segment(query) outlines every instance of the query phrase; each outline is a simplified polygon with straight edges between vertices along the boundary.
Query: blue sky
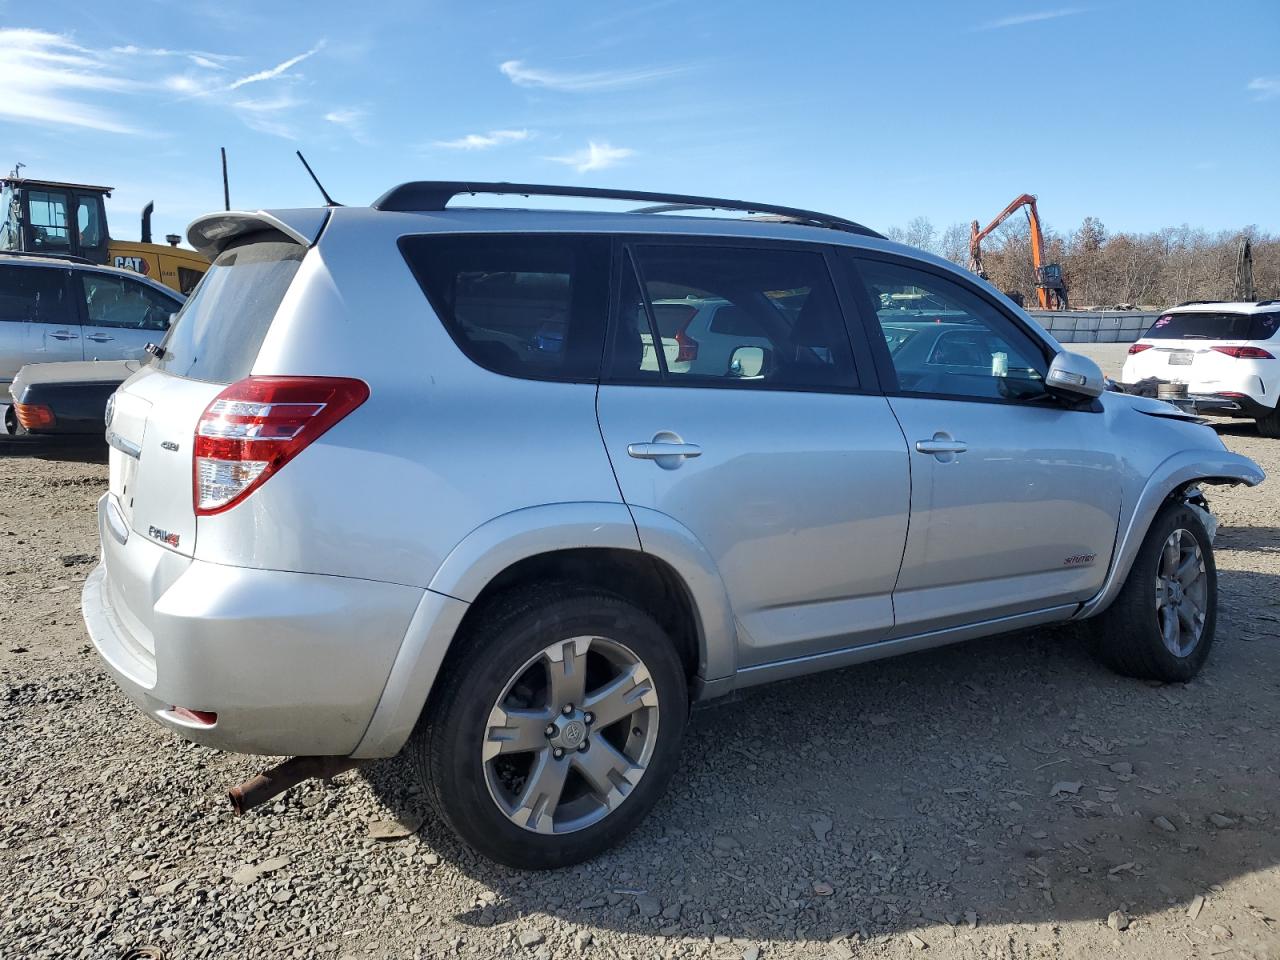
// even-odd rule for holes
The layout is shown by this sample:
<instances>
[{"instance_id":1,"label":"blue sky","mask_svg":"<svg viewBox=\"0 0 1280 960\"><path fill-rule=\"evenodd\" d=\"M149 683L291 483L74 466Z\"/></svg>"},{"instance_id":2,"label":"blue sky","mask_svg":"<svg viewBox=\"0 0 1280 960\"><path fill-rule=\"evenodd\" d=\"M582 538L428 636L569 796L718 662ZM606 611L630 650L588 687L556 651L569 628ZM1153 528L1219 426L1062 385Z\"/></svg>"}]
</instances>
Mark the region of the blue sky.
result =
<instances>
[{"instance_id":1,"label":"blue sky","mask_svg":"<svg viewBox=\"0 0 1280 960\"><path fill-rule=\"evenodd\" d=\"M22 161L27 175L116 186L109 210L114 236L135 238L137 210L154 199L157 233L183 232L190 218L221 206L218 146L229 149L233 207L314 206L318 197L292 153L301 148L336 199L366 205L390 185L409 179L501 179L702 193L817 208L884 228L926 215L938 227L993 215L1021 191L1036 193L1049 226L1070 230L1086 215L1098 216L1113 232L1182 224L1223 230L1249 224L1280 232L1280 3L1270 0L1211 3L1147 0L1011 0L894 3L639 0L625 5L548 0L331 3L133 0L127 4L0 1L0 166Z\"/></svg>"}]
</instances>

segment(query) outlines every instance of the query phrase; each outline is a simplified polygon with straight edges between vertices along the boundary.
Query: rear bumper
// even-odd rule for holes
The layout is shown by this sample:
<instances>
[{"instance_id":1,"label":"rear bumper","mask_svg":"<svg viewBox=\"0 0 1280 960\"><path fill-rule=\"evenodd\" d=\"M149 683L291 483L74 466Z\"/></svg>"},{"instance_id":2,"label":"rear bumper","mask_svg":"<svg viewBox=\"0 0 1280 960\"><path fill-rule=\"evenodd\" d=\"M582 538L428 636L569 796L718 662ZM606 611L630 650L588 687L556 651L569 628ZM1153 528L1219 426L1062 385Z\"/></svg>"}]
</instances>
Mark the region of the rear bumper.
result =
<instances>
[{"instance_id":1,"label":"rear bumper","mask_svg":"<svg viewBox=\"0 0 1280 960\"><path fill-rule=\"evenodd\" d=\"M133 532L121 543L118 523L115 533L105 528L106 495L99 506L104 559L85 582L82 599L83 618L96 649L121 689L149 716L188 740L229 751L273 755L349 755L360 741L374 713L410 623L426 592L420 588L349 578L222 566L185 558ZM211 726L173 714L174 706L218 714Z\"/></svg>"},{"instance_id":2,"label":"rear bumper","mask_svg":"<svg viewBox=\"0 0 1280 960\"><path fill-rule=\"evenodd\" d=\"M1173 401L1179 406L1187 405L1194 413L1211 416L1258 418L1267 416L1274 412L1276 408L1266 406L1248 395L1243 394L1233 395L1211 394L1189 394L1187 401Z\"/></svg>"}]
</instances>

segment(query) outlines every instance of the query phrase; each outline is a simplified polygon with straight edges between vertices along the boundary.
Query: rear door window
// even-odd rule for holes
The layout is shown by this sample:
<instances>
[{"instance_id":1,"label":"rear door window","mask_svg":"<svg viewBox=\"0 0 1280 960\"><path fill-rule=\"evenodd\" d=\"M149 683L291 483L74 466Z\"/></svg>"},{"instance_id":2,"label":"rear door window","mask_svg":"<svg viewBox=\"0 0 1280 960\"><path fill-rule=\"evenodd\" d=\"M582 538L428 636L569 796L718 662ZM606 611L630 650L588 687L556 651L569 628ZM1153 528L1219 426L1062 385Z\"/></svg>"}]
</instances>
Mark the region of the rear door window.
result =
<instances>
[{"instance_id":1,"label":"rear door window","mask_svg":"<svg viewBox=\"0 0 1280 960\"><path fill-rule=\"evenodd\" d=\"M490 234L470 236L410 236L399 241L402 253L440 320L463 352L476 363L492 371L514 377L582 382L597 380L607 312L609 280L609 239L604 237Z\"/></svg>"},{"instance_id":2,"label":"rear door window","mask_svg":"<svg viewBox=\"0 0 1280 960\"><path fill-rule=\"evenodd\" d=\"M859 384L836 293L822 252L784 247L733 247L710 244L635 244L624 262L618 318L613 339L611 376L622 383L658 380L673 385L803 390L856 389ZM695 315L674 337L662 314L674 305L694 308Z\"/></svg>"},{"instance_id":3,"label":"rear door window","mask_svg":"<svg viewBox=\"0 0 1280 960\"><path fill-rule=\"evenodd\" d=\"M174 375L211 382L229 383L248 376L276 313L306 253L305 247L274 234L261 238L250 237L219 255L198 287L180 311L163 343L164 351L155 366Z\"/></svg>"},{"instance_id":4,"label":"rear door window","mask_svg":"<svg viewBox=\"0 0 1280 960\"><path fill-rule=\"evenodd\" d=\"M1280 328L1280 312L1253 314L1222 312L1197 312L1167 313L1158 318L1144 336L1145 339L1262 340L1270 339Z\"/></svg>"},{"instance_id":5,"label":"rear door window","mask_svg":"<svg viewBox=\"0 0 1280 960\"><path fill-rule=\"evenodd\" d=\"M78 323L67 288L67 270L54 268L27 266L0 266L0 321L30 322L65 325Z\"/></svg>"}]
</instances>

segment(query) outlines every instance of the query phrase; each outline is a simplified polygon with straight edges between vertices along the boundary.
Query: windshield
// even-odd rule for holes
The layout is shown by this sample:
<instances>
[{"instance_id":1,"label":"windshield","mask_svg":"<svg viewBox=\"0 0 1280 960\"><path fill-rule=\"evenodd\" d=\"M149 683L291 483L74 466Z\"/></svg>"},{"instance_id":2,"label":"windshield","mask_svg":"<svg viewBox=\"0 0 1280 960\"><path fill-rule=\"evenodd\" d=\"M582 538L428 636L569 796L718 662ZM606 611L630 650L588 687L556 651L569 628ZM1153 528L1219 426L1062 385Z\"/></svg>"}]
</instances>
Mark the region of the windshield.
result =
<instances>
[{"instance_id":1,"label":"windshield","mask_svg":"<svg viewBox=\"0 0 1280 960\"><path fill-rule=\"evenodd\" d=\"M1225 312L1185 312L1163 314L1144 335L1144 339L1264 340L1268 339L1274 335L1280 325L1280 313L1249 314Z\"/></svg>"},{"instance_id":2,"label":"windshield","mask_svg":"<svg viewBox=\"0 0 1280 960\"><path fill-rule=\"evenodd\" d=\"M249 375L276 312L307 250L291 241L267 240L243 244L224 251L215 261L184 306L163 343L164 351L155 366L175 375L200 380L229 383Z\"/></svg>"}]
</instances>

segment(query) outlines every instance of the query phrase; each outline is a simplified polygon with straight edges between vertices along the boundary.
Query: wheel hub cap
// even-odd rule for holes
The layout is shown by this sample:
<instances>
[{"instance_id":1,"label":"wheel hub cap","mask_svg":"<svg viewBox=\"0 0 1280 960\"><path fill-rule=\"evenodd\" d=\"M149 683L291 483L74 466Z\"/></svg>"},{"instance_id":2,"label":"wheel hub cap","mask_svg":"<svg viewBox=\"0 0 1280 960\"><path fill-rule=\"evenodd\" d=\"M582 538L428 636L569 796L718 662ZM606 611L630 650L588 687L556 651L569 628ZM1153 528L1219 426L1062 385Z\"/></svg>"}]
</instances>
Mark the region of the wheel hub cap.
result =
<instances>
[{"instance_id":1,"label":"wheel hub cap","mask_svg":"<svg viewBox=\"0 0 1280 960\"><path fill-rule=\"evenodd\" d=\"M548 739L553 748L557 747L567 751L578 750L587 739L587 726L582 712L576 710L569 716L561 715L552 723L556 728L556 733Z\"/></svg>"}]
</instances>

